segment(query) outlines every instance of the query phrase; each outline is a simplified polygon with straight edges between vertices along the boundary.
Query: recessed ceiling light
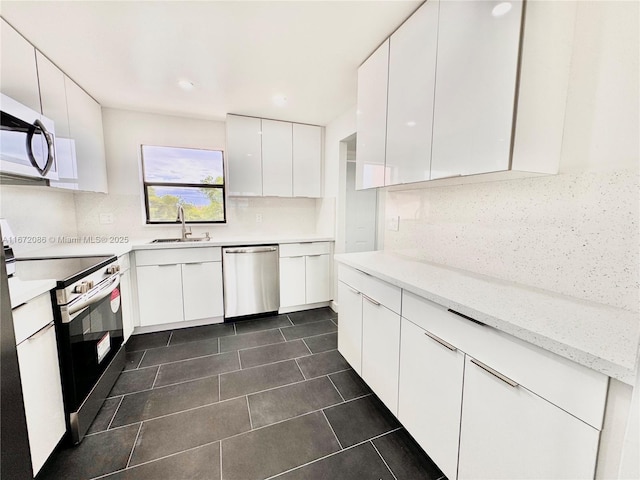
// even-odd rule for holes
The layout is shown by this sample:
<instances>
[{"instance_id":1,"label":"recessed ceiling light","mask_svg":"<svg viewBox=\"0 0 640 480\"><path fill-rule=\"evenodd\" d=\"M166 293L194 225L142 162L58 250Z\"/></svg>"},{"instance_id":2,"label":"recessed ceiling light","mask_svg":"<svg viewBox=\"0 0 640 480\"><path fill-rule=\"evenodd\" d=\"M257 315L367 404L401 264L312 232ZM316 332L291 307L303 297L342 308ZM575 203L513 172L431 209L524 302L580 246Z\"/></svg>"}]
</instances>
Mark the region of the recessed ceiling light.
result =
<instances>
[{"instance_id":1,"label":"recessed ceiling light","mask_svg":"<svg viewBox=\"0 0 640 480\"><path fill-rule=\"evenodd\" d=\"M194 83L189 80L185 79L182 79L178 81L178 86L184 90L192 90L194 87Z\"/></svg>"},{"instance_id":2,"label":"recessed ceiling light","mask_svg":"<svg viewBox=\"0 0 640 480\"><path fill-rule=\"evenodd\" d=\"M279 107L283 107L287 102L287 97L283 94L275 94L272 98L274 104Z\"/></svg>"},{"instance_id":3,"label":"recessed ceiling light","mask_svg":"<svg viewBox=\"0 0 640 480\"><path fill-rule=\"evenodd\" d=\"M416 122L414 121L410 121L406 122L406 125L410 127L414 127L416 124Z\"/></svg>"},{"instance_id":4,"label":"recessed ceiling light","mask_svg":"<svg viewBox=\"0 0 640 480\"><path fill-rule=\"evenodd\" d=\"M511 2L501 2L496 5L492 10L492 16L497 17L498 17L502 16L506 14L512 9L512 5Z\"/></svg>"}]
</instances>

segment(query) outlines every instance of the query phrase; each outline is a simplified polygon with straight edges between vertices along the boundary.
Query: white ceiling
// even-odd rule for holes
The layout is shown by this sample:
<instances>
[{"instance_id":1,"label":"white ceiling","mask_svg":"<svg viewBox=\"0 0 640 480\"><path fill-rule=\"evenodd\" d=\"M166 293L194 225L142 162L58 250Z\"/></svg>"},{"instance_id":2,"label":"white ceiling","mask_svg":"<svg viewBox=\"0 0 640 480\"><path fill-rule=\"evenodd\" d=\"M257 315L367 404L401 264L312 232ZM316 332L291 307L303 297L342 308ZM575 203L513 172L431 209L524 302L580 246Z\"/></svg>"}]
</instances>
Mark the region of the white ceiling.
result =
<instances>
[{"instance_id":1,"label":"white ceiling","mask_svg":"<svg viewBox=\"0 0 640 480\"><path fill-rule=\"evenodd\" d=\"M325 125L356 103L357 66L419 6L421 0L361 1L77 1L4 1L0 2L2 16L104 106L222 120L227 112ZM183 91L176 84L183 77L196 84L192 91ZM287 104L282 107L275 106L271 98L278 92L287 96Z\"/></svg>"}]
</instances>

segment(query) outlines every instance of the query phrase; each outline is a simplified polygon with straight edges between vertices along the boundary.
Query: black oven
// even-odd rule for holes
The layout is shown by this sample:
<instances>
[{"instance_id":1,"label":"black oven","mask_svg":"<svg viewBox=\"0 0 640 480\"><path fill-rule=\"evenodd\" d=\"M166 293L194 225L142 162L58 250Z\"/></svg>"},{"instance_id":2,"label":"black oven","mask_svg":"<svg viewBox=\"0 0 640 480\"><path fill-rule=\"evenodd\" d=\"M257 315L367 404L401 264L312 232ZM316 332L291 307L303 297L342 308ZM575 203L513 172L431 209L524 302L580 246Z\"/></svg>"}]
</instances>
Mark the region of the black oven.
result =
<instances>
[{"instance_id":1,"label":"black oven","mask_svg":"<svg viewBox=\"0 0 640 480\"><path fill-rule=\"evenodd\" d=\"M122 368L109 373L108 368L120 350L123 343L123 332L120 285L120 274L116 273L68 304L58 306L58 321L57 338L62 369L63 391L66 409L69 413L69 419L73 443L78 443L90 425L114 382L106 381L107 387L94 391L104 373L116 379Z\"/></svg>"},{"instance_id":2,"label":"black oven","mask_svg":"<svg viewBox=\"0 0 640 480\"><path fill-rule=\"evenodd\" d=\"M18 259L15 273L22 279L56 278L56 288L51 292L61 373L63 395L67 420L68 438L74 444L79 443L83 438L124 367L125 361L119 267L115 256L42 258Z\"/></svg>"}]
</instances>

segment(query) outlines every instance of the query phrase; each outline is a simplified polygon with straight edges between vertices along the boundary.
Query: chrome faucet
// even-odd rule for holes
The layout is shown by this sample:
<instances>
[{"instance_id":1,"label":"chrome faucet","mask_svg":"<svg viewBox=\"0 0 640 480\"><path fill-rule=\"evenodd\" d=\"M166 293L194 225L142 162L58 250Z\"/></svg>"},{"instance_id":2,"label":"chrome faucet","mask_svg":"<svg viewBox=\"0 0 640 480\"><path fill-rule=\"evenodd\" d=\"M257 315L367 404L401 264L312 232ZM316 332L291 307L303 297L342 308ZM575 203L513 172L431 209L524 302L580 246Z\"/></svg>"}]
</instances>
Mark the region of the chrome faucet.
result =
<instances>
[{"instance_id":1,"label":"chrome faucet","mask_svg":"<svg viewBox=\"0 0 640 480\"><path fill-rule=\"evenodd\" d=\"M184 242L185 239L192 234L191 227L187 227L185 223L185 216L184 209L182 204L177 204L177 220L175 221L181 222L182 228L181 233L182 231L181 238Z\"/></svg>"}]
</instances>

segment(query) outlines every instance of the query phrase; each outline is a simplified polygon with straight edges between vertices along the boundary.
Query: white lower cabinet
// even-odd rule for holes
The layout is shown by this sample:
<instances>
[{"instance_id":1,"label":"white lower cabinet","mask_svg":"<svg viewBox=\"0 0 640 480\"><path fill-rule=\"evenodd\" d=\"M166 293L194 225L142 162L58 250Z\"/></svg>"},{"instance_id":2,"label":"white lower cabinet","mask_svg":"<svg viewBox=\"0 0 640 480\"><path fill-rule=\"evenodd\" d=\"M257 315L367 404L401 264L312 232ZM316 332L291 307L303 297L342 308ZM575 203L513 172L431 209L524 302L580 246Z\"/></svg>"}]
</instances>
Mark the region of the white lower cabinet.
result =
<instances>
[{"instance_id":1,"label":"white lower cabinet","mask_svg":"<svg viewBox=\"0 0 640 480\"><path fill-rule=\"evenodd\" d=\"M13 310L14 328L16 332L17 351L33 473L35 477L66 431L66 427L55 330L49 292Z\"/></svg>"},{"instance_id":2,"label":"white lower cabinet","mask_svg":"<svg viewBox=\"0 0 640 480\"><path fill-rule=\"evenodd\" d=\"M338 350L355 371L362 376L362 296L360 292L340 280L338 283L338 295L340 319L338 323Z\"/></svg>"},{"instance_id":3,"label":"white lower cabinet","mask_svg":"<svg viewBox=\"0 0 640 480\"><path fill-rule=\"evenodd\" d=\"M140 326L146 326L178 322L183 320L183 309L181 265L177 264L161 265L137 266L138 297L140 320Z\"/></svg>"},{"instance_id":4,"label":"white lower cabinet","mask_svg":"<svg viewBox=\"0 0 640 480\"><path fill-rule=\"evenodd\" d=\"M465 371L458 479L588 479L594 477L599 437L599 431L520 385L512 385L474 363L472 358L468 356Z\"/></svg>"},{"instance_id":5,"label":"white lower cabinet","mask_svg":"<svg viewBox=\"0 0 640 480\"><path fill-rule=\"evenodd\" d=\"M145 327L196 320L213 319L212 323L224 321L221 251L220 247L191 247L136 251L136 269L140 326Z\"/></svg>"},{"instance_id":6,"label":"white lower cabinet","mask_svg":"<svg viewBox=\"0 0 640 480\"><path fill-rule=\"evenodd\" d=\"M332 296L331 294L330 271L330 254L318 254L305 257L305 298L307 304L317 303L331 300Z\"/></svg>"},{"instance_id":7,"label":"white lower cabinet","mask_svg":"<svg viewBox=\"0 0 640 480\"><path fill-rule=\"evenodd\" d=\"M480 323L472 321L458 313L341 263L338 267L338 295L340 319L338 330L338 350L386 405L450 480L485 479L585 479L594 478L608 385L606 376Z\"/></svg>"},{"instance_id":8,"label":"white lower cabinet","mask_svg":"<svg viewBox=\"0 0 640 480\"><path fill-rule=\"evenodd\" d=\"M375 300L363 294L362 315L362 377L372 389L391 411L397 415L398 408L398 385L399 363L400 333L400 315L390 310Z\"/></svg>"},{"instance_id":9,"label":"white lower cabinet","mask_svg":"<svg viewBox=\"0 0 640 480\"><path fill-rule=\"evenodd\" d=\"M305 256L296 256L294 257L288 257L280 258L279 264L280 272L280 303L281 307L301 305L306 303L305 268Z\"/></svg>"},{"instance_id":10,"label":"white lower cabinet","mask_svg":"<svg viewBox=\"0 0 640 480\"><path fill-rule=\"evenodd\" d=\"M409 432L449 479L456 479L458 450L465 354L438 337L403 318L401 329L399 393L398 418Z\"/></svg>"},{"instance_id":11,"label":"white lower cabinet","mask_svg":"<svg viewBox=\"0 0 640 480\"><path fill-rule=\"evenodd\" d=\"M223 305L222 266L221 262L203 262L199 263L188 263L182 265L182 290L184 310L184 321L223 316Z\"/></svg>"},{"instance_id":12,"label":"white lower cabinet","mask_svg":"<svg viewBox=\"0 0 640 480\"><path fill-rule=\"evenodd\" d=\"M283 308L326 302L332 299L331 268L331 246L329 242L308 242L310 243L283 244L279 245L280 307Z\"/></svg>"}]
</instances>

